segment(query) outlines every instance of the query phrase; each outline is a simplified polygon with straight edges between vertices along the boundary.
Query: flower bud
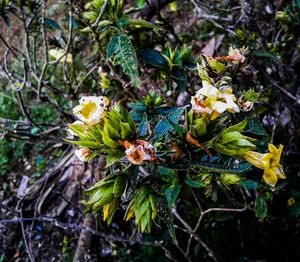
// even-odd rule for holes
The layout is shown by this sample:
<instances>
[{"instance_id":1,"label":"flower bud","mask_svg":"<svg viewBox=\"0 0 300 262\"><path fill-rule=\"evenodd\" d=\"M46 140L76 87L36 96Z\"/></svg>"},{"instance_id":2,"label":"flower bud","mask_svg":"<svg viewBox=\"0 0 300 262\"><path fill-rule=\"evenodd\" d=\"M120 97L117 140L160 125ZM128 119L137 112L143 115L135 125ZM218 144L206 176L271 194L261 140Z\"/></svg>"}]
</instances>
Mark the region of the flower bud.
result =
<instances>
[{"instance_id":1,"label":"flower bud","mask_svg":"<svg viewBox=\"0 0 300 262\"><path fill-rule=\"evenodd\" d=\"M235 184L236 184L240 181L240 177L238 175L234 174L221 174L220 179L221 177L221 182L224 184L227 189L229 189L229 186Z\"/></svg>"},{"instance_id":2,"label":"flower bud","mask_svg":"<svg viewBox=\"0 0 300 262\"><path fill-rule=\"evenodd\" d=\"M211 141L212 147L219 153L231 156L239 157L243 155L247 152L255 148L255 145L250 142L255 140L241 134L248 122L245 120L240 123L236 125L230 127L224 130L216 137Z\"/></svg>"}]
</instances>

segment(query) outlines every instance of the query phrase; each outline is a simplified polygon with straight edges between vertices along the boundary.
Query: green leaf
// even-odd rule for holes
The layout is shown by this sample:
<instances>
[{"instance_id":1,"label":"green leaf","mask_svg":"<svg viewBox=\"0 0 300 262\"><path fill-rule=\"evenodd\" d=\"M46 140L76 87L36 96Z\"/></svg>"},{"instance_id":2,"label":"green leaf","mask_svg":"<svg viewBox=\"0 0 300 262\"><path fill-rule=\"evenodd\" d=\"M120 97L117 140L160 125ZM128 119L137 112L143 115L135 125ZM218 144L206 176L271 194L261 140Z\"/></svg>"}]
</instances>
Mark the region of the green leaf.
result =
<instances>
[{"instance_id":1,"label":"green leaf","mask_svg":"<svg viewBox=\"0 0 300 262\"><path fill-rule=\"evenodd\" d=\"M150 204L150 201L147 199L145 199L140 205L136 206L135 205L135 209L136 223L139 223L140 218L145 214Z\"/></svg>"},{"instance_id":2,"label":"green leaf","mask_svg":"<svg viewBox=\"0 0 300 262\"><path fill-rule=\"evenodd\" d=\"M206 59L209 65L215 72L219 74L225 71L226 69L225 65L215 59L214 59L210 57L206 56Z\"/></svg>"},{"instance_id":3,"label":"green leaf","mask_svg":"<svg viewBox=\"0 0 300 262\"><path fill-rule=\"evenodd\" d=\"M161 166L171 169L178 170L185 170L189 168L190 168L191 164L189 160L186 158L182 157L175 162L169 162L169 161L164 163L160 163Z\"/></svg>"},{"instance_id":4,"label":"green leaf","mask_svg":"<svg viewBox=\"0 0 300 262\"><path fill-rule=\"evenodd\" d=\"M186 178L184 181L188 186L196 188L200 188L206 186L202 183L200 183L191 179L192 178Z\"/></svg>"},{"instance_id":5,"label":"green leaf","mask_svg":"<svg viewBox=\"0 0 300 262\"><path fill-rule=\"evenodd\" d=\"M101 208L105 205L109 204L113 201L114 197L113 193L109 192L105 192L104 196L96 203L93 206L93 212L96 213L98 212L100 208Z\"/></svg>"},{"instance_id":6,"label":"green leaf","mask_svg":"<svg viewBox=\"0 0 300 262\"><path fill-rule=\"evenodd\" d=\"M137 0L137 3L138 7L142 7L144 5L145 1L146 0Z\"/></svg>"},{"instance_id":7,"label":"green leaf","mask_svg":"<svg viewBox=\"0 0 300 262\"><path fill-rule=\"evenodd\" d=\"M92 205L94 204L102 198L105 193L105 190L103 190L104 188L102 187L94 193L88 202L86 202L86 205Z\"/></svg>"},{"instance_id":8,"label":"green leaf","mask_svg":"<svg viewBox=\"0 0 300 262\"><path fill-rule=\"evenodd\" d=\"M135 205L138 206L140 205L145 198L149 193L149 191L147 187L146 186L142 186L144 187L140 188L137 194L134 198Z\"/></svg>"},{"instance_id":9,"label":"green leaf","mask_svg":"<svg viewBox=\"0 0 300 262\"><path fill-rule=\"evenodd\" d=\"M153 221L156 217L157 211L157 201L156 197L152 194L149 195L149 200L152 211L152 215L151 217Z\"/></svg>"},{"instance_id":10,"label":"green leaf","mask_svg":"<svg viewBox=\"0 0 300 262\"><path fill-rule=\"evenodd\" d=\"M136 87L140 86L139 85L138 63L136 54L131 42L130 38L127 35L123 34L119 34L112 37L108 45L106 53L107 53L107 59L114 57L114 63L121 66L125 74L129 76L131 79L132 84Z\"/></svg>"},{"instance_id":11,"label":"green leaf","mask_svg":"<svg viewBox=\"0 0 300 262\"><path fill-rule=\"evenodd\" d=\"M112 139L104 132L102 132L102 139L105 145L109 146L107 147L115 148L120 147L120 144Z\"/></svg>"},{"instance_id":12,"label":"green leaf","mask_svg":"<svg viewBox=\"0 0 300 262\"><path fill-rule=\"evenodd\" d=\"M122 175L118 176L115 180L113 189L113 193L115 197L121 197L121 196L123 193L125 189L126 183L126 179L124 175Z\"/></svg>"},{"instance_id":13,"label":"green leaf","mask_svg":"<svg viewBox=\"0 0 300 262\"><path fill-rule=\"evenodd\" d=\"M128 16L124 16L120 18L117 23L119 25L117 26L124 27L130 24L131 22L130 18Z\"/></svg>"},{"instance_id":14,"label":"green leaf","mask_svg":"<svg viewBox=\"0 0 300 262\"><path fill-rule=\"evenodd\" d=\"M138 57L142 59L145 63L149 64L155 67L162 68L167 68L168 66L168 64L164 57L157 51L154 49L146 48L148 49L140 49L138 52Z\"/></svg>"},{"instance_id":15,"label":"green leaf","mask_svg":"<svg viewBox=\"0 0 300 262\"><path fill-rule=\"evenodd\" d=\"M238 174L246 172L251 166L252 165L247 162L236 162L236 158L227 158L227 159L218 155L213 155L215 156L210 157L206 154L199 156L198 154L193 156L191 160L193 166L198 167L202 170L211 172L222 173L229 173Z\"/></svg>"},{"instance_id":16,"label":"green leaf","mask_svg":"<svg viewBox=\"0 0 300 262\"><path fill-rule=\"evenodd\" d=\"M88 148L91 149L100 149L101 145L97 142L90 140L84 140L76 141L68 140L64 140L66 141L73 144L78 145L82 147Z\"/></svg>"},{"instance_id":17,"label":"green leaf","mask_svg":"<svg viewBox=\"0 0 300 262\"><path fill-rule=\"evenodd\" d=\"M155 136L153 139L155 141L159 140L165 136L168 136L170 131L171 131L174 129L172 125L167 121L167 119L175 124L179 123L180 117L184 111L185 110L181 108L177 108L174 112L171 113L161 120L159 121L154 130Z\"/></svg>"},{"instance_id":18,"label":"green leaf","mask_svg":"<svg viewBox=\"0 0 300 262\"><path fill-rule=\"evenodd\" d=\"M257 190L258 188L258 183L256 181L250 180L244 180L246 181L241 181L240 184L241 185L250 190Z\"/></svg>"},{"instance_id":19,"label":"green leaf","mask_svg":"<svg viewBox=\"0 0 300 262\"><path fill-rule=\"evenodd\" d=\"M147 113L145 112L143 116L143 119L138 128L138 133L140 137L143 137L147 135L148 133L148 125L149 125Z\"/></svg>"},{"instance_id":20,"label":"green leaf","mask_svg":"<svg viewBox=\"0 0 300 262\"><path fill-rule=\"evenodd\" d=\"M83 17L91 22L97 21L96 20L98 16L98 13L94 11L87 11L89 12L84 12L83 15Z\"/></svg>"},{"instance_id":21,"label":"green leaf","mask_svg":"<svg viewBox=\"0 0 300 262\"><path fill-rule=\"evenodd\" d=\"M158 107L154 109L154 113L156 114L165 116L173 112L178 108L176 107Z\"/></svg>"},{"instance_id":22,"label":"green leaf","mask_svg":"<svg viewBox=\"0 0 300 262\"><path fill-rule=\"evenodd\" d=\"M129 123L125 123L121 122L120 124L121 130L121 136L122 140L127 140L132 134L132 130Z\"/></svg>"},{"instance_id":23,"label":"green leaf","mask_svg":"<svg viewBox=\"0 0 300 262\"><path fill-rule=\"evenodd\" d=\"M266 202L264 198L261 195L257 197L255 201L255 207L254 205L256 216L261 220L259 221L263 221L267 215L268 211L268 207Z\"/></svg>"},{"instance_id":24,"label":"green leaf","mask_svg":"<svg viewBox=\"0 0 300 262\"><path fill-rule=\"evenodd\" d=\"M140 27L153 29L157 30L161 30L159 29L161 28L151 23L141 19L137 20L131 20L130 24L134 26L135 27L139 28Z\"/></svg>"},{"instance_id":25,"label":"green leaf","mask_svg":"<svg viewBox=\"0 0 300 262\"><path fill-rule=\"evenodd\" d=\"M227 128L223 131L221 132L224 134L225 134L235 131L240 132L244 131L244 130L247 125L247 119L245 119L239 123L234 125Z\"/></svg>"},{"instance_id":26,"label":"green leaf","mask_svg":"<svg viewBox=\"0 0 300 262\"><path fill-rule=\"evenodd\" d=\"M58 30L62 30L58 23L52 19L46 18L44 22L45 26L47 29Z\"/></svg>"},{"instance_id":27,"label":"green leaf","mask_svg":"<svg viewBox=\"0 0 300 262\"><path fill-rule=\"evenodd\" d=\"M177 199L180 192L181 187L178 183L178 181L176 178L176 182L173 182L172 185L169 186L164 189L164 194L166 197L168 203L168 207L171 208L175 203Z\"/></svg>"},{"instance_id":28,"label":"green leaf","mask_svg":"<svg viewBox=\"0 0 300 262\"><path fill-rule=\"evenodd\" d=\"M253 118L249 118L251 119L248 119L248 123L245 129L245 131L256 135L264 136L268 136L268 135L263 126L261 122Z\"/></svg>"},{"instance_id":29,"label":"green leaf","mask_svg":"<svg viewBox=\"0 0 300 262\"><path fill-rule=\"evenodd\" d=\"M118 161L125 156L125 152L120 150L111 150L107 156L106 159L106 166L105 166L106 168L111 166L112 165L116 162Z\"/></svg>"},{"instance_id":30,"label":"green leaf","mask_svg":"<svg viewBox=\"0 0 300 262\"><path fill-rule=\"evenodd\" d=\"M98 25L98 30L101 32L108 27L108 26L113 24L111 21L107 20L103 20L99 22Z\"/></svg>"},{"instance_id":31,"label":"green leaf","mask_svg":"<svg viewBox=\"0 0 300 262\"><path fill-rule=\"evenodd\" d=\"M167 226L169 233L174 243L176 240L176 238L174 225L173 218L170 208L168 207L166 199L163 197L159 197L157 198L158 204L158 213L159 215Z\"/></svg>"}]
</instances>

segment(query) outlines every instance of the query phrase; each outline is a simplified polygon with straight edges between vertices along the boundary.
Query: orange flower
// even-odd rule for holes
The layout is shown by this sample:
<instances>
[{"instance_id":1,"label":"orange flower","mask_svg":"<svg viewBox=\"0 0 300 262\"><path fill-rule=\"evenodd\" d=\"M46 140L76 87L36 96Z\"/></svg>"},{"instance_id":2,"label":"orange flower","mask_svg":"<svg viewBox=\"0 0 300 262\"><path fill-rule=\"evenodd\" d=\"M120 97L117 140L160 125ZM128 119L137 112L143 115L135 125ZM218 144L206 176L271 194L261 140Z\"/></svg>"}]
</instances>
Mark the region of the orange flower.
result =
<instances>
[{"instance_id":1,"label":"orange flower","mask_svg":"<svg viewBox=\"0 0 300 262\"><path fill-rule=\"evenodd\" d=\"M216 60L221 61L230 61L236 64L241 62L242 63L246 60L245 56L241 54L241 53L239 49L234 49L231 47L230 46L228 56L218 57L215 58Z\"/></svg>"},{"instance_id":2,"label":"orange flower","mask_svg":"<svg viewBox=\"0 0 300 262\"><path fill-rule=\"evenodd\" d=\"M144 161L146 160L151 161L155 161L156 159L156 151L154 147L149 143L145 141L141 140L136 140L134 144L132 144L128 141L124 141L124 147L126 148L125 152L128 160L135 165L139 165L140 164Z\"/></svg>"}]
</instances>

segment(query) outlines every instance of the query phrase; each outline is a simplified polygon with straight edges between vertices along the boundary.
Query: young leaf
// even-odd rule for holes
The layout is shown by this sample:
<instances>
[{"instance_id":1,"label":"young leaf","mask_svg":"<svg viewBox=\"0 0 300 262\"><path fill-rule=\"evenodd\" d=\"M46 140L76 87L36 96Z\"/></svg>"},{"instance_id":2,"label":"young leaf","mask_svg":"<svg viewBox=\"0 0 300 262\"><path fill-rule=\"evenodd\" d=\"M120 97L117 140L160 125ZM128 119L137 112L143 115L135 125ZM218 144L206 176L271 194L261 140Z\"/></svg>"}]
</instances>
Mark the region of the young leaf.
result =
<instances>
[{"instance_id":1,"label":"young leaf","mask_svg":"<svg viewBox=\"0 0 300 262\"><path fill-rule=\"evenodd\" d=\"M158 30L161 28L151 23L141 19L138 20L131 20L130 24L137 28L141 28L140 27L144 28L148 28Z\"/></svg>"}]
</instances>

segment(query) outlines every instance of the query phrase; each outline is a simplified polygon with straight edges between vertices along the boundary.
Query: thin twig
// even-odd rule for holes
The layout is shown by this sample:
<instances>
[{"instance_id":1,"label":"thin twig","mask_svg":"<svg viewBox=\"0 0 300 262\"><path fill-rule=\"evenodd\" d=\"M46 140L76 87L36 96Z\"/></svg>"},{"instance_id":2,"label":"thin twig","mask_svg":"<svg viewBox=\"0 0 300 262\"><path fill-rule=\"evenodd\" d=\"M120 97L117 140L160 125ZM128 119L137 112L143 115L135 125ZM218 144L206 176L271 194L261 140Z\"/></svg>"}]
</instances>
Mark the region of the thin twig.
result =
<instances>
[{"instance_id":1,"label":"thin twig","mask_svg":"<svg viewBox=\"0 0 300 262\"><path fill-rule=\"evenodd\" d=\"M133 240L126 239L118 236L101 232L89 227L83 226L78 225L74 223L68 223L60 221L53 217L39 216L41 217L37 217L23 218L25 217L4 220L0 220L0 224L19 223L29 222L36 221L50 223L57 227L67 230L82 231L86 231L103 238L103 239L112 241L119 242L127 243L131 245L137 244L153 246L159 246L164 242L160 240L151 242L151 241Z\"/></svg>"},{"instance_id":2,"label":"thin twig","mask_svg":"<svg viewBox=\"0 0 300 262\"><path fill-rule=\"evenodd\" d=\"M105 0L105 1L102 6L99 14L96 20L92 25L92 28L95 28L93 29L97 28L98 25L105 11L108 4L109 0Z\"/></svg>"}]
</instances>

